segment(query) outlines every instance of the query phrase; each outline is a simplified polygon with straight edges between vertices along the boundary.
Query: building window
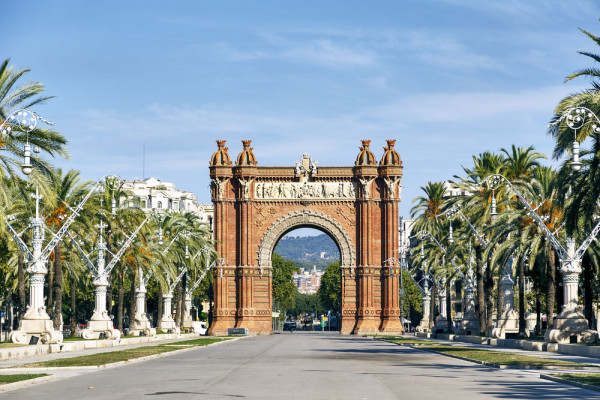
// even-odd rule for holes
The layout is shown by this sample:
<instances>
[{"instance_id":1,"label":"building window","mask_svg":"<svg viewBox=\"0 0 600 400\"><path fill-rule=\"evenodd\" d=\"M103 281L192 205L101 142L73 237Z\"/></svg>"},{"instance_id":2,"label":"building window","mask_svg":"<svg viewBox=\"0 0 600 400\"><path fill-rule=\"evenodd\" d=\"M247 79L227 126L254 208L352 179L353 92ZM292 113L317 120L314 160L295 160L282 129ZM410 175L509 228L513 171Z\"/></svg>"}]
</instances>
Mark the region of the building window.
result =
<instances>
[{"instance_id":1,"label":"building window","mask_svg":"<svg viewBox=\"0 0 600 400\"><path fill-rule=\"evenodd\" d=\"M157 202L157 207L158 209L162 209L162 202L160 201Z\"/></svg>"}]
</instances>

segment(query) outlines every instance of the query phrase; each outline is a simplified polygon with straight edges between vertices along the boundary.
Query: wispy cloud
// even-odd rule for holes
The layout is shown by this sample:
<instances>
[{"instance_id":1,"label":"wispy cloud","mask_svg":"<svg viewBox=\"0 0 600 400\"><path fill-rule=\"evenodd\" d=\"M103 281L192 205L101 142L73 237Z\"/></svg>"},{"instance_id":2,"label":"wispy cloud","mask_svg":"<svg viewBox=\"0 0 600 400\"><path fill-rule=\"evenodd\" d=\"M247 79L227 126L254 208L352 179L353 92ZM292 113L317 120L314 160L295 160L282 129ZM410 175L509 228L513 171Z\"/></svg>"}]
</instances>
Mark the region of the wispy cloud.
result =
<instances>
[{"instance_id":1,"label":"wispy cloud","mask_svg":"<svg viewBox=\"0 0 600 400\"><path fill-rule=\"evenodd\" d=\"M370 51L341 44L329 39L317 39L304 41L280 40L276 43L271 42L269 46L263 44L260 49L245 48L245 49L238 48L230 44L222 42L213 46L216 52L232 61L275 60L287 61L299 64L310 64L333 68L356 67L370 66L376 64L376 55Z\"/></svg>"}]
</instances>

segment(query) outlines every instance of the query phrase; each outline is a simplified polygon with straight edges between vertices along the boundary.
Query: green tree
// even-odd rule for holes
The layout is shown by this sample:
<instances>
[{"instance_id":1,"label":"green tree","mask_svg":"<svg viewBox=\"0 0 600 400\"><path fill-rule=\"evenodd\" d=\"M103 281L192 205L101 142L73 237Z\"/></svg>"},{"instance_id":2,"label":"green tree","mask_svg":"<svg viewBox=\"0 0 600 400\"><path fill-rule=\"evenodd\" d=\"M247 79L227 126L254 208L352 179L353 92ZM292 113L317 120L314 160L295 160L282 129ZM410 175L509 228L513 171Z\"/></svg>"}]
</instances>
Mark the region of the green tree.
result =
<instances>
[{"instance_id":1,"label":"green tree","mask_svg":"<svg viewBox=\"0 0 600 400\"><path fill-rule=\"evenodd\" d=\"M317 293L320 303L324 309L337 312L341 312L341 272L340 263L336 262L328 265L323 275L322 274L320 285Z\"/></svg>"},{"instance_id":2,"label":"green tree","mask_svg":"<svg viewBox=\"0 0 600 400\"><path fill-rule=\"evenodd\" d=\"M81 200L87 193L90 187L90 182L86 182L80 183L80 172L75 170L69 170L64 176L61 169L57 169L51 177L50 187L54 195L53 198L57 200L52 203L47 211L46 223L48 227L57 231L61 228L69 212L68 207L76 202ZM62 316L63 282L63 262L62 245L60 241L55 245L53 257L54 259L53 266L54 278L52 283L53 297L52 312L54 329L59 329L63 320Z\"/></svg>"},{"instance_id":3,"label":"green tree","mask_svg":"<svg viewBox=\"0 0 600 400\"><path fill-rule=\"evenodd\" d=\"M295 294L297 290L292 278L294 273L300 272L300 268L295 265L293 261L287 260L276 253L273 253L272 258L272 266L273 270L272 281L273 291L272 289L274 306L283 312L286 312L295 308Z\"/></svg>"}]
</instances>

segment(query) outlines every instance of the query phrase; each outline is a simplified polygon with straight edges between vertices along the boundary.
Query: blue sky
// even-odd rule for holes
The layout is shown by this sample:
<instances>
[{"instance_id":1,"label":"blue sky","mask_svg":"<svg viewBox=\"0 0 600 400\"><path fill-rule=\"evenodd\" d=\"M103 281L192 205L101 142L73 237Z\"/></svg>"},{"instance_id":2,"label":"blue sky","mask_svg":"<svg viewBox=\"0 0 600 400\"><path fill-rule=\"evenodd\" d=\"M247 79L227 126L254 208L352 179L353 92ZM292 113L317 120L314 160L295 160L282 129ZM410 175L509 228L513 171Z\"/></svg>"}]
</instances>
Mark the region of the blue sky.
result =
<instances>
[{"instance_id":1,"label":"blue sky","mask_svg":"<svg viewBox=\"0 0 600 400\"><path fill-rule=\"evenodd\" d=\"M260 1L132 1L128 2L4 1L1 43L3 57L11 57L13 66L32 68L27 78L44 82L48 93L57 97L35 110L57 124L56 128L68 138L71 160L56 162L60 167L80 169L85 178L95 179L112 172L128 179L142 178L142 146L147 146L145 175L177 183L177 187L195 192L201 202L209 202L208 158L216 148L215 139L227 139L232 158L241 150L241 139L252 139L259 165L292 165L306 151L322 165L353 165L361 139L371 139L376 157L381 157L385 139L394 138L404 164L402 215L408 217L412 201L426 182L450 179L471 163L471 155L504 147L534 145L537 150L551 155L552 145L545 128L559 99L588 85L585 80L563 83L565 75L592 64L576 51L600 52L593 42L578 31L578 27L600 34L600 6L592 1L304 1L300 2Z\"/></svg>"}]
</instances>

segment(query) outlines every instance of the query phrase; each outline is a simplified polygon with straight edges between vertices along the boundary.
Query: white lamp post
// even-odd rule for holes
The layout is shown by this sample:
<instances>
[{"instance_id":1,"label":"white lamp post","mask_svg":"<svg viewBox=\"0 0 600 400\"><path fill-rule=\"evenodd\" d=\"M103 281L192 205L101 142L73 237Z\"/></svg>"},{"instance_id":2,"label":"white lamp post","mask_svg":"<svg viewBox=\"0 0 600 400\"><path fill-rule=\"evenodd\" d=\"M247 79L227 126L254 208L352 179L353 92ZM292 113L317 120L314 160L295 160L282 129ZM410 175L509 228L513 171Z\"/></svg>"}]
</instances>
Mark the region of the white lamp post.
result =
<instances>
[{"instance_id":1,"label":"white lamp post","mask_svg":"<svg viewBox=\"0 0 600 400\"><path fill-rule=\"evenodd\" d=\"M584 316L578 308L578 289L579 275L581 271L581 261L585 252L600 230L600 221L577 250L574 238L566 238L566 250L554 235L546 226L543 220L531 207L524 197L507 178L499 174L493 174L483 180L482 184L486 183L495 189L502 184L507 185L515 194L521 203L528 211L528 215L536 223L556 252L560 260L560 271L563 277L563 288L565 304L562 311L555 320L554 329L546 331L545 340L552 342L565 343L569 342L572 336L576 336L578 341L592 342L597 340L598 336L597 332L590 330Z\"/></svg>"}]
</instances>

